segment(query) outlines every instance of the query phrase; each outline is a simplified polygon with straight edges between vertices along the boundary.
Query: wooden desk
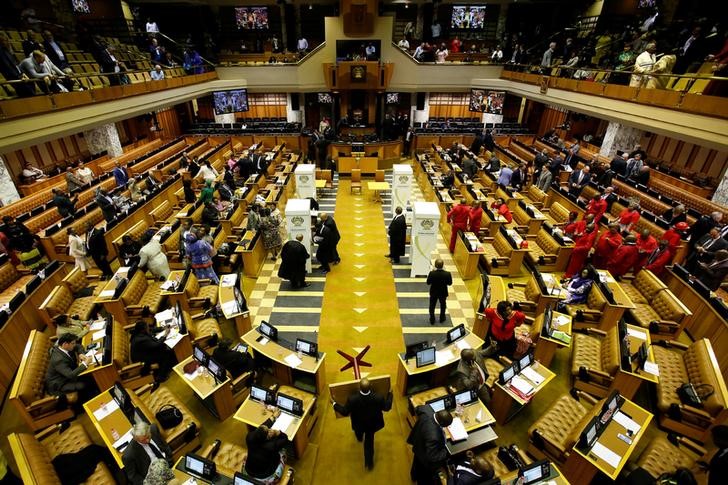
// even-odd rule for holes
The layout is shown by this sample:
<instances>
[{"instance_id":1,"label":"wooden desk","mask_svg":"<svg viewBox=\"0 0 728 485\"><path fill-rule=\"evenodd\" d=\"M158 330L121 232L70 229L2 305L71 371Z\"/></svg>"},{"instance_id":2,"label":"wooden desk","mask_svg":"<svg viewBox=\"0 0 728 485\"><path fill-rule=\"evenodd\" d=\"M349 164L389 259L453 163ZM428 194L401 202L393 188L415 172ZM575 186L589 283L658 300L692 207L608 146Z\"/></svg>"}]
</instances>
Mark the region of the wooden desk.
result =
<instances>
[{"instance_id":1,"label":"wooden desk","mask_svg":"<svg viewBox=\"0 0 728 485\"><path fill-rule=\"evenodd\" d=\"M626 399L620 408L627 414L641 427L632 437L632 443L628 444L617 437L618 434L626 434L625 428L613 419L606 426L597 442L622 457L617 466L613 466L590 452L586 454L576 448L569 454L562 471L569 481L576 484L589 483L593 480L597 473L601 472L614 481L637 446L653 416L652 414L631 401ZM592 410L592 416L596 416L601 410L601 405L596 405Z\"/></svg>"},{"instance_id":2,"label":"wooden desk","mask_svg":"<svg viewBox=\"0 0 728 485\"><path fill-rule=\"evenodd\" d=\"M104 285L94 301L95 304L103 304L113 299L114 294L120 282L127 277L130 267L120 266L114 274Z\"/></svg>"},{"instance_id":3,"label":"wooden desk","mask_svg":"<svg viewBox=\"0 0 728 485\"><path fill-rule=\"evenodd\" d=\"M537 340L535 344L534 359L544 366L549 367L553 359L555 353L558 349L571 347L571 341L567 343L554 337L546 336L541 333L544 318L544 314L540 313L536 318L533 325L534 330L537 330ZM572 316L562 313L552 312L552 329L560 331L570 336L572 335Z\"/></svg>"},{"instance_id":4,"label":"wooden desk","mask_svg":"<svg viewBox=\"0 0 728 485\"><path fill-rule=\"evenodd\" d=\"M185 287L179 289L179 284L183 277L186 270L174 270L169 273L166 281L172 281L176 282L176 286L174 290L162 290L161 295L168 298L169 306L174 307L178 302L183 310L187 312L191 311L189 304L189 301L186 295L186 291L190 281L189 277L185 282Z\"/></svg>"},{"instance_id":5,"label":"wooden desk","mask_svg":"<svg viewBox=\"0 0 728 485\"><path fill-rule=\"evenodd\" d=\"M536 314L544 313L543 312L548 305L553 305L555 309L555 304L568 297L568 291L564 288L560 282L560 276L556 273L541 273L541 274L543 281L546 286L547 293L545 294L542 288L539 296L539 300L537 303Z\"/></svg>"},{"instance_id":6,"label":"wooden desk","mask_svg":"<svg viewBox=\"0 0 728 485\"><path fill-rule=\"evenodd\" d=\"M483 252L471 251L465 241L466 234L469 234L475 237L473 233L468 232L460 235L456 240L456 244L453 258L459 271L461 278L465 280L474 278L478 273L478 263Z\"/></svg>"},{"instance_id":7,"label":"wooden desk","mask_svg":"<svg viewBox=\"0 0 728 485\"><path fill-rule=\"evenodd\" d=\"M625 311L636 307L624 290L609 272L605 270L597 270L600 277L605 283L607 287L611 290L614 297L615 304L607 302L605 306L600 324L598 328L605 331L614 326L622 317Z\"/></svg>"},{"instance_id":8,"label":"wooden desk","mask_svg":"<svg viewBox=\"0 0 728 485\"><path fill-rule=\"evenodd\" d=\"M339 157L337 163L337 170L339 174L350 175L353 168L354 169L360 169L362 174L374 174L379 167L379 159L376 157Z\"/></svg>"},{"instance_id":9,"label":"wooden desk","mask_svg":"<svg viewBox=\"0 0 728 485\"><path fill-rule=\"evenodd\" d=\"M220 275L220 281L218 287L218 302L226 319L233 321L236 330L239 337L244 335L253 328L251 325L250 312L245 305L244 309L239 307L235 298L234 286L239 285L240 294L244 296L242 285L242 280L239 279L238 274L228 274L226 275Z\"/></svg>"},{"instance_id":10,"label":"wooden desk","mask_svg":"<svg viewBox=\"0 0 728 485\"><path fill-rule=\"evenodd\" d=\"M80 341L84 348L93 343L98 343L96 359L86 370L81 373L82 376L91 376L94 380L98 389L106 389L112 387L119 379L118 371L113 363L103 364L102 358L104 349L103 345L108 327L106 327L102 330L98 330L102 334L95 338L95 331L91 331L84 336ZM116 338L128 338L127 334ZM107 338L115 338L112 333ZM106 324L113 326L113 321Z\"/></svg>"},{"instance_id":11,"label":"wooden desk","mask_svg":"<svg viewBox=\"0 0 728 485\"><path fill-rule=\"evenodd\" d=\"M270 341L264 344L265 339L258 340L261 335L256 329L252 329L241 337L242 341L252 349L254 356L261 356L271 361L273 374L276 379L282 384L295 387L308 386L305 380L313 379L313 389L318 396L325 391L326 379L324 361L326 354L322 353L318 360L313 357L306 355L299 357L302 362L298 367L292 368L284 359L290 355L296 355L296 352L276 342Z\"/></svg>"},{"instance_id":12,"label":"wooden desk","mask_svg":"<svg viewBox=\"0 0 728 485\"><path fill-rule=\"evenodd\" d=\"M463 407L463 412L460 417L467 432L471 432L484 427L492 425L496 422L495 419L486 406L478 398L472 403ZM418 406L424 405L429 401L449 394L447 387L437 387L432 389L410 396L408 400L409 406L409 412L407 419L412 428L416 421L416 417L413 413ZM477 419L480 413L480 420ZM449 432L448 439L450 439Z\"/></svg>"},{"instance_id":13,"label":"wooden desk","mask_svg":"<svg viewBox=\"0 0 728 485\"><path fill-rule=\"evenodd\" d=\"M246 230L241 236L239 243L234 252L242 256L243 264L243 272L246 276L253 277L257 277L262 267L267 255L267 250L264 248L261 233L260 231L251 232Z\"/></svg>"},{"instance_id":14,"label":"wooden desk","mask_svg":"<svg viewBox=\"0 0 728 485\"><path fill-rule=\"evenodd\" d=\"M368 182L368 189L374 192L374 200L378 202L382 202L380 194L381 191L385 191L390 189L390 186L388 182Z\"/></svg>"},{"instance_id":15,"label":"wooden desk","mask_svg":"<svg viewBox=\"0 0 728 485\"><path fill-rule=\"evenodd\" d=\"M433 364L418 368L416 364L416 359L412 358L405 361L403 354L398 354L399 364L397 378L397 386L402 396L418 392L445 384L453 365L459 361L461 348L479 348L483 345L484 341L472 332L468 332L466 336L457 342L438 349L438 360Z\"/></svg>"},{"instance_id":16,"label":"wooden desk","mask_svg":"<svg viewBox=\"0 0 728 485\"><path fill-rule=\"evenodd\" d=\"M483 299L484 284L482 274L478 292L478 297L474 302L475 319L472 328L473 333L483 339L485 338L489 329L489 323L483 313L479 313L480 305ZM488 275L488 280L490 287L490 302L489 306L495 308L499 302L507 300L507 292L506 285L502 277L498 276Z\"/></svg>"},{"instance_id":17,"label":"wooden desk","mask_svg":"<svg viewBox=\"0 0 728 485\"><path fill-rule=\"evenodd\" d=\"M570 483L559 469L554 462L550 462L551 470L551 474L548 481L540 482L539 483L559 485L570 485ZM501 483L505 485L515 483L515 481L518 477L518 470L509 473L501 477Z\"/></svg>"},{"instance_id":18,"label":"wooden desk","mask_svg":"<svg viewBox=\"0 0 728 485\"><path fill-rule=\"evenodd\" d=\"M122 459L123 452L119 452L114 446L115 442L122 437L132 439L130 434L133 424L116 404L111 395L108 388L92 399L84 403L83 406L90 420L98 432L119 467L123 470L124 466ZM140 406L140 402L134 391L127 391L130 397L133 405L139 408L141 413L146 407ZM106 406L110 406L109 409L116 408L100 420L96 418L95 413ZM155 416L145 416L151 423L155 423ZM115 433L119 438L114 438ZM127 437L124 436L129 433Z\"/></svg>"},{"instance_id":19,"label":"wooden desk","mask_svg":"<svg viewBox=\"0 0 728 485\"><path fill-rule=\"evenodd\" d=\"M172 367L174 371L188 387L192 389L196 395L200 398L205 406L222 422L235 412L234 406L231 381L229 377L223 383L217 383L215 379L204 366L199 366L197 371L190 375L184 372L184 366L193 361L193 357L191 356Z\"/></svg>"},{"instance_id":20,"label":"wooden desk","mask_svg":"<svg viewBox=\"0 0 728 485\"><path fill-rule=\"evenodd\" d=\"M622 369L621 364L611 385L609 391L618 390L621 395L628 399L632 399L643 382L649 382L655 384L659 383L659 377L642 369L636 369L634 365L629 369ZM650 336L649 331L639 326L627 324L630 355L636 353L642 343L646 344L648 352L648 362L655 364L655 359ZM624 345L620 340L620 346Z\"/></svg>"},{"instance_id":21,"label":"wooden desk","mask_svg":"<svg viewBox=\"0 0 728 485\"><path fill-rule=\"evenodd\" d=\"M499 187L495 193L495 198L502 198L508 207L511 212L515 212L518 203L524 199L522 195L518 192L512 192L512 196L501 187Z\"/></svg>"},{"instance_id":22,"label":"wooden desk","mask_svg":"<svg viewBox=\"0 0 728 485\"><path fill-rule=\"evenodd\" d=\"M278 392L303 400L303 416L294 420L284 432L293 444L297 457L301 458L308 443L308 438L317 419L316 395L288 386L279 387ZM274 407L265 405L248 397L234 414L234 419L244 423L252 429L258 427L273 416Z\"/></svg>"},{"instance_id":23,"label":"wooden desk","mask_svg":"<svg viewBox=\"0 0 728 485\"><path fill-rule=\"evenodd\" d=\"M509 384L503 385L496 381L493 389L493 393L490 406L497 423L503 425L508 421L519 411L533 400L541 389L543 389L556 375L545 366L537 362L530 367L545 379L538 385L529 381L535 389L528 399L524 399L512 391ZM527 380L522 373L517 374Z\"/></svg>"}]
</instances>

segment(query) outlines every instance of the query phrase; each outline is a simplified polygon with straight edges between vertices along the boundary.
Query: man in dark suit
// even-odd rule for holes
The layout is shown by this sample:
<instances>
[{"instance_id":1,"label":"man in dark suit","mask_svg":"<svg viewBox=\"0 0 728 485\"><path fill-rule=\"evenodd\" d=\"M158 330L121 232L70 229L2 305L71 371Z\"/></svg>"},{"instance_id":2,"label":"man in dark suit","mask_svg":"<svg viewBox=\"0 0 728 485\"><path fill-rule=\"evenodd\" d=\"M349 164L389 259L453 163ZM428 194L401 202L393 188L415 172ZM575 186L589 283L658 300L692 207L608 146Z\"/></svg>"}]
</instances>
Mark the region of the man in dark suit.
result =
<instances>
[{"instance_id":1,"label":"man in dark suit","mask_svg":"<svg viewBox=\"0 0 728 485\"><path fill-rule=\"evenodd\" d=\"M411 479L419 485L432 485L439 484L438 471L445 466L448 455L446 447L446 437L443 429L449 426L454 421L448 410L435 411L428 405L421 405L416 408L417 421L411 431L407 441L412 447L414 458L410 473Z\"/></svg>"},{"instance_id":2,"label":"man in dark suit","mask_svg":"<svg viewBox=\"0 0 728 485\"><path fill-rule=\"evenodd\" d=\"M53 63L60 69L64 71L70 67L67 57L64 50L61 47L55 40L52 33L48 30L44 30L42 34L44 41L43 43L44 51Z\"/></svg>"},{"instance_id":3,"label":"man in dark suit","mask_svg":"<svg viewBox=\"0 0 728 485\"><path fill-rule=\"evenodd\" d=\"M321 223L317 228L314 237L314 242L318 244L318 247L316 253L316 258L320 264L320 268L324 274L328 273L331 269L329 263L333 260L334 248L335 250L334 234L331 228L325 224Z\"/></svg>"},{"instance_id":4,"label":"man in dark suit","mask_svg":"<svg viewBox=\"0 0 728 485\"><path fill-rule=\"evenodd\" d=\"M713 291L718 290L728 274L728 250L722 249L716 252L714 259L710 262L699 262L696 269L693 273L695 278L702 282L708 288Z\"/></svg>"},{"instance_id":5,"label":"man in dark suit","mask_svg":"<svg viewBox=\"0 0 728 485\"><path fill-rule=\"evenodd\" d=\"M514 188L515 190L519 191L525 186L527 179L526 168L524 164L521 164L517 169L513 171L510 182L510 186Z\"/></svg>"},{"instance_id":6,"label":"man in dark suit","mask_svg":"<svg viewBox=\"0 0 728 485\"><path fill-rule=\"evenodd\" d=\"M104 231L96 228L92 223L86 223L86 244L87 254L90 255L97 266L102 272L102 277L106 279L112 277L114 273L107 259L108 253L108 248L104 236Z\"/></svg>"},{"instance_id":7,"label":"man in dark suit","mask_svg":"<svg viewBox=\"0 0 728 485\"><path fill-rule=\"evenodd\" d=\"M235 379L244 373L253 370L253 359L250 354L232 349L232 343L229 339L224 339L219 342L217 347L214 351L212 356L214 360L224 367Z\"/></svg>"},{"instance_id":8,"label":"man in dark suit","mask_svg":"<svg viewBox=\"0 0 728 485\"><path fill-rule=\"evenodd\" d=\"M78 197L71 198L59 189L53 188L52 191L53 195L52 200L58 211L60 215L64 218L70 215L75 217L75 205Z\"/></svg>"},{"instance_id":9,"label":"man in dark suit","mask_svg":"<svg viewBox=\"0 0 728 485\"><path fill-rule=\"evenodd\" d=\"M486 382L489 376L487 369L483 360L485 356L482 350L466 349L461 351L461 358L452 377L452 384L455 389L459 391L468 389L476 392L481 401L487 405L490 401L490 395Z\"/></svg>"},{"instance_id":10,"label":"man in dark suit","mask_svg":"<svg viewBox=\"0 0 728 485\"><path fill-rule=\"evenodd\" d=\"M150 465L153 460L160 459L166 460L171 467L173 454L171 448L162 438L156 426L141 421L141 423L135 423L132 429L132 439L124 451L122 457L124 468L129 484L134 485L142 485L146 477Z\"/></svg>"},{"instance_id":11,"label":"man in dark suit","mask_svg":"<svg viewBox=\"0 0 728 485\"><path fill-rule=\"evenodd\" d=\"M708 215L703 215L692 225L689 231L690 239L689 245L691 249L695 247L700 240L707 234L709 233L712 228L719 226L724 214L720 212L716 211Z\"/></svg>"},{"instance_id":12,"label":"man in dark suit","mask_svg":"<svg viewBox=\"0 0 728 485\"><path fill-rule=\"evenodd\" d=\"M470 150L476 157L478 156L482 147L484 143L484 136L481 132L476 132L473 142L471 143Z\"/></svg>"},{"instance_id":13,"label":"man in dark suit","mask_svg":"<svg viewBox=\"0 0 728 485\"><path fill-rule=\"evenodd\" d=\"M341 262L340 256L337 249L338 243L340 242L341 236L335 221L334 218L327 213L321 212L319 215L322 224L327 226L331 231L333 235L333 251L332 260L333 264L337 264Z\"/></svg>"},{"instance_id":14,"label":"man in dark suit","mask_svg":"<svg viewBox=\"0 0 728 485\"><path fill-rule=\"evenodd\" d=\"M569 178L569 193L577 198L585 186L589 183L591 179L590 168L587 164L580 170L573 171Z\"/></svg>"},{"instance_id":15,"label":"man in dark suit","mask_svg":"<svg viewBox=\"0 0 728 485\"><path fill-rule=\"evenodd\" d=\"M495 143L494 138L493 138L491 129L486 129L485 133L483 137L483 146L484 146L486 150L490 151L492 154L495 150Z\"/></svg>"},{"instance_id":16,"label":"man in dark suit","mask_svg":"<svg viewBox=\"0 0 728 485\"><path fill-rule=\"evenodd\" d=\"M281 250L281 264L278 272L278 276L291 282L291 287L295 289L311 286L305 282L306 270L306 263L310 256L306 248L301 242L303 239L303 234L298 234L295 240L290 240L285 243Z\"/></svg>"},{"instance_id":17,"label":"man in dark suit","mask_svg":"<svg viewBox=\"0 0 728 485\"><path fill-rule=\"evenodd\" d=\"M463 173L468 175L471 180L477 174L478 168L474 160L470 156L466 155L463 158L461 165Z\"/></svg>"},{"instance_id":18,"label":"man in dark suit","mask_svg":"<svg viewBox=\"0 0 728 485\"><path fill-rule=\"evenodd\" d=\"M365 378L360 381L358 392L349 396L345 405L341 405L332 400L334 409L343 416L350 416L352 428L359 442L364 441L364 450L365 468L373 469L374 443L374 434L384 427L383 412L391 410L393 396L390 389L386 397L379 395L371 389L371 383Z\"/></svg>"},{"instance_id":19,"label":"man in dark suit","mask_svg":"<svg viewBox=\"0 0 728 485\"><path fill-rule=\"evenodd\" d=\"M55 395L69 393L85 391L88 385L79 378L80 374L86 370L91 363L91 359L83 354L83 349L78 343L78 337L71 333L65 333L60 336L58 340L57 345L51 348L48 366L46 374L46 388L49 394Z\"/></svg>"},{"instance_id":20,"label":"man in dark suit","mask_svg":"<svg viewBox=\"0 0 728 485\"><path fill-rule=\"evenodd\" d=\"M624 176L626 172L627 167L628 153L624 152L623 151L622 155L617 155L611 160L610 165L610 169L615 172L615 174Z\"/></svg>"},{"instance_id":21,"label":"man in dark suit","mask_svg":"<svg viewBox=\"0 0 728 485\"><path fill-rule=\"evenodd\" d=\"M716 227L712 227L708 234L707 234L697 241L694 250L688 257L686 266L688 270L692 272L697 269L697 265L701 262L708 262L713 260L719 250L728 249L728 242L720 236L720 230Z\"/></svg>"},{"instance_id":22,"label":"man in dark suit","mask_svg":"<svg viewBox=\"0 0 728 485\"><path fill-rule=\"evenodd\" d=\"M117 212L117 208L112 198L104 189L98 188L96 192L96 196L95 199L98 205L101 209L106 222L111 222L116 216Z\"/></svg>"},{"instance_id":23,"label":"man in dark suit","mask_svg":"<svg viewBox=\"0 0 728 485\"><path fill-rule=\"evenodd\" d=\"M406 235L407 227L405 215L403 213L402 207L397 207L395 210L395 214L390 223L388 230L390 251L386 257L390 258L394 264L399 264L401 256L405 255Z\"/></svg>"},{"instance_id":24,"label":"man in dark suit","mask_svg":"<svg viewBox=\"0 0 728 485\"><path fill-rule=\"evenodd\" d=\"M156 382L162 382L168 379L170 373L173 367L176 363L176 358L174 353L164 342L169 332L169 328L166 329L164 333L159 339L154 337L150 332L148 324L141 320L136 322L135 327L132 333L130 343L130 357L133 362L143 362L147 370L154 364L159 365L155 377Z\"/></svg>"},{"instance_id":25,"label":"man in dark suit","mask_svg":"<svg viewBox=\"0 0 728 485\"><path fill-rule=\"evenodd\" d=\"M452 278L451 274L443 269L444 265L444 261L438 258L435 262L435 269L429 273L426 282L430 287L429 311L430 319L430 324L434 326L435 320L435 307L438 300L440 304L440 324L446 321L446 299L448 295L448 286L452 285Z\"/></svg>"}]
</instances>

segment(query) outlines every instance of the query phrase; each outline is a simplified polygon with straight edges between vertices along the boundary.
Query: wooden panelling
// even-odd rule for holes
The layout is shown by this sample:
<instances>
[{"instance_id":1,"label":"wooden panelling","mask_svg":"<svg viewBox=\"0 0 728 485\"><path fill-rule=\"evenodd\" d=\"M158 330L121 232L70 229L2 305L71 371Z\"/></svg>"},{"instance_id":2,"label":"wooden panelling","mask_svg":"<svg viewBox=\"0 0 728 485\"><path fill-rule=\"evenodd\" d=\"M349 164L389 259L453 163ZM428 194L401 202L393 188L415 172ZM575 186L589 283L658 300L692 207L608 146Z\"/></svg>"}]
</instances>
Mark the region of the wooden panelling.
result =
<instances>
[{"instance_id":1,"label":"wooden panelling","mask_svg":"<svg viewBox=\"0 0 728 485\"><path fill-rule=\"evenodd\" d=\"M537 132L538 136L543 136L544 133L555 127L563 124L567 117L568 111L550 106L546 106L541 116L539 127Z\"/></svg>"},{"instance_id":2,"label":"wooden panelling","mask_svg":"<svg viewBox=\"0 0 728 485\"><path fill-rule=\"evenodd\" d=\"M181 135L182 132L175 108L169 108L155 112L157 123L161 131L157 132L164 138L175 138Z\"/></svg>"},{"instance_id":3,"label":"wooden panelling","mask_svg":"<svg viewBox=\"0 0 728 485\"><path fill-rule=\"evenodd\" d=\"M674 170L695 172L716 179L720 178L728 166L728 151L719 151L681 141L661 135L651 134L642 138L641 145L648 152L648 160L669 162Z\"/></svg>"}]
</instances>

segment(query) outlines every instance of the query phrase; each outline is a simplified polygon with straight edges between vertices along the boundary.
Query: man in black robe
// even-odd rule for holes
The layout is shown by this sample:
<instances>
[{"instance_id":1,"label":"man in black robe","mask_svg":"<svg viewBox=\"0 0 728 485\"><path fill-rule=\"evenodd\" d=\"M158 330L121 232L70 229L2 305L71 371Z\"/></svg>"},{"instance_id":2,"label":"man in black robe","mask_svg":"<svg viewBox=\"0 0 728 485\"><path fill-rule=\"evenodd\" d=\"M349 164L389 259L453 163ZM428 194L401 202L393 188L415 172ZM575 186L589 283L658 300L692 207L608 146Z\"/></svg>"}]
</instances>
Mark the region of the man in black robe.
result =
<instances>
[{"instance_id":1,"label":"man in black robe","mask_svg":"<svg viewBox=\"0 0 728 485\"><path fill-rule=\"evenodd\" d=\"M283 245L281 252L282 261L278 272L278 276L284 279L288 279L291 283L292 288L296 289L310 286L310 283L305 283L306 267L306 261L310 256L306 248L301 242L304 235L298 234L295 240L290 240Z\"/></svg>"},{"instance_id":2,"label":"man in black robe","mask_svg":"<svg viewBox=\"0 0 728 485\"><path fill-rule=\"evenodd\" d=\"M390 223L388 229L390 249L388 256L394 264L399 264L401 256L405 255L406 235L407 223L401 207L397 207L395 211L395 215Z\"/></svg>"},{"instance_id":3,"label":"man in black robe","mask_svg":"<svg viewBox=\"0 0 728 485\"><path fill-rule=\"evenodd\" d=\"M324 223L318 225L313 241L319 244L316 253L316 258L321 265L319 269L325 274L331 270L330 266L330 262L332 262L335 248L335 237L332 229Z\"/></svg>"}]
</instances>

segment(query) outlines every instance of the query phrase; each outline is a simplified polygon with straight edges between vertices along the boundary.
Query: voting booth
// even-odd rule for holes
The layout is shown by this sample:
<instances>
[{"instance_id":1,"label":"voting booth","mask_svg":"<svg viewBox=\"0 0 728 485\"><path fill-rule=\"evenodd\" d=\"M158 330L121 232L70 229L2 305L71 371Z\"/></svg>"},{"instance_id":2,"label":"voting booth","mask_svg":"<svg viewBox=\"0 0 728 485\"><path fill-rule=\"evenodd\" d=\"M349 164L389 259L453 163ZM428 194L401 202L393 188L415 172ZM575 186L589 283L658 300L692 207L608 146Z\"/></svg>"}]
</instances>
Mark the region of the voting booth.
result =
<instances>
[{"instance_id":1,"label":"voting booth","mask_svg":"<svg viewBox=\"0 0 728 485\"><path fill-rule=\"evenodd\" d=\"M311 164L299 164L295 170L296 194L298 198L305 199L310 197L316 199L315 174L315 165Z\"/></svg>"},{"instance_id":2,"label":"voting booth","mask_svg":"<svg viewBox=\"0 0 728 485\"><path fill-rule=\"evenodd\" d=\"M433 202L415 202L413 206L412 231L410 247L411 277L427 275L431 269L432 255L436 248L440 216L438 204Z\"/></svg>"},{"instance_id":3,"label":"voting booth","mask_svg":"<svg viewBox=\"0 0 728 485\"><path fill-rule=\"evenodd\" d=\"M392 201L391 210L393 214L397 206L402 207L404 211L410 201L411 193L411 188L413 176L413 171L411 165L401 164L394 164L393 167L392 192Z\"/></svg>"},{"instance_id":4,"label":"voting booth","mask_svg":"<svg viewBox=\"0 0 728 485\"><path fill-rule=\"evenodd\" d=\"M307 199L288 199L286 206L285 211L288 240L294 239L300 234L304 236L301 242L307 249L310 255L312 254L311 233L311 214L310 201ZM306 268L307 272L311 272L311 257L306 262Z\"/></svg>"}]
</instances>

